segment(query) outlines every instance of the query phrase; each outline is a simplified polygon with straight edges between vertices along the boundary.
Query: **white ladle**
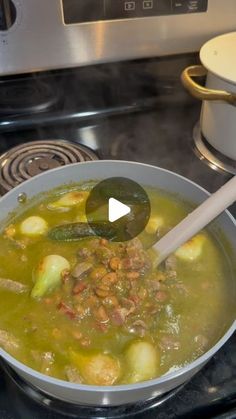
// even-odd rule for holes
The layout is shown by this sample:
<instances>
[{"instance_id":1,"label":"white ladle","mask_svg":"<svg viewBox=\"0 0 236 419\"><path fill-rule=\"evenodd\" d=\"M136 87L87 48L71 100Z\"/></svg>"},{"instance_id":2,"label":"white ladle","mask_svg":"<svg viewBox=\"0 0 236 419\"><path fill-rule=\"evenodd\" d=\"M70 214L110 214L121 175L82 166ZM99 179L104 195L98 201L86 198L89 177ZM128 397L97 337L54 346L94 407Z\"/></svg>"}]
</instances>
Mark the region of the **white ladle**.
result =
<instances>
[{"instance_id":1,"label":"white ladle","mask_svg":"<svg viewBox=\"0 0 236 419\"><path fill-rule=\"evenodd\" d=\"M216 192L210 196L207 200L198 207L185 218L176 226L155 244L153 247L158 253L158 257L156 263L157 266L182 245L190 239L227 208L236 201L236 176L235 176Z\"/></svg>"}]
</instances>

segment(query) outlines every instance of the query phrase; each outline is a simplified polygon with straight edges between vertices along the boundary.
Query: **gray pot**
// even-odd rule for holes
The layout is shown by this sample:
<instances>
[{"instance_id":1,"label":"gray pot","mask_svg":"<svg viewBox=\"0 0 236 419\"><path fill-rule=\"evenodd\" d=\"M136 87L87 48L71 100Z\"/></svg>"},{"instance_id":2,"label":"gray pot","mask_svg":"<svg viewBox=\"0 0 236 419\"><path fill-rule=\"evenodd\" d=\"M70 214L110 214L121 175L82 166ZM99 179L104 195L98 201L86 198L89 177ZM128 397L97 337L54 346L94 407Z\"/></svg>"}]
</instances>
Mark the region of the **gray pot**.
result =
<instances>
[{"instance_id":1,"label":"gray pot","mask_svg":"<svg viewBox=\"0 0 236 419\"><path fill-rule=\"evenodd\" d=\"M4 350L0 349L0 355L16 372L28 382L54 397L75 403L94 405L116 405L135 402L141 400L149 399L165 393L187 381L202 368L207 361L214 355L236 330L236 326L234 306L235 296L232 297L232 324L225 335L205 354L187 366L165 376L145 382L132 385L122 385L111 387L102 387L74 384L49 377L31 369L7 354ZM47 191L62 184L85 181L93 179L102 179L115 176L123 176L131 179L143 185L153 186L178 195L185 200L199 204L208 197L209 193L199 186L183 177L166 170L156 167L132 162L112 161L97 161L70 165L41 174L15 188L4 196L0 201L1 214L0 219L3 220L11 210L17 207L18 203L17 199L20 193L25 192L29 198L40 192ZM219 217L217 225L223 230L236 252L236 222L229 212L225 212Z\"/></svg>"}]
</instances>

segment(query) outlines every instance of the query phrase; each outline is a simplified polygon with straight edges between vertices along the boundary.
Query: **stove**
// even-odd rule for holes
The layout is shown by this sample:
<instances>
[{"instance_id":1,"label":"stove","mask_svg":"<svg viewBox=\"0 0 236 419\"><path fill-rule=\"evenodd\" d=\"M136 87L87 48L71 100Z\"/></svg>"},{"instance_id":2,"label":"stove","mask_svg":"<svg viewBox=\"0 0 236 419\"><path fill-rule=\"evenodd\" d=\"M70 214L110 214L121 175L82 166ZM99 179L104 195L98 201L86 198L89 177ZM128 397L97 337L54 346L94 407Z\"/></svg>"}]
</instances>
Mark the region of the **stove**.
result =
<instances>
[{"instance_id":1,"label":"stove","mask_svg":"<svg viewBox=\"0 0 236 419\"><path fill-rule=\"evenodd\" d=\"M214 154L214 150L209 150L196 124L199 118L201 103L191 98L185 91L180 82L180 73L186 66L198 63L197 55L193 54L102 65L50 72L27 76L9 77L0 81L5 90L3 101L7 100L8 106L0 105L0 191L2 195L15 186L35 175L51 168L75 162L97 159L123 159L153 164L176 172L194 181L211 192L215 191L231 177L235 166L235 162L224 161L222 166L221 156ZM4 362L0 366L0 418L5 419L13 419L108 418L144 418L148 419L205 418L236 418L236 334L227 343L197 375L183 387L177 389L161 398L115 408L78 406L68 405L39 392L25 383ZM31 95L31 104L27 99L20 103L18 96L15 102L12 87L17 84L22 92L35 84L36 93ZM207 159L203 150L203 144L208 151ZM236 216L235 204L230 211Z\"/></svg>"},{"instance_id":2,"label":"stove","mask_svg":"<svg viewBox=\"0 0 236 419\"><path fill-rule=\"evenodd\" d=\"M97 160L97 155L87 147L64 140L46 140L44 141L31 141L14 147L1 155L0 160L0 189L3 194L7 192L16 186L36 175L51 169L69 164L94 160Z\"/></svg>"},{"instance_id":3,"label":"stove","mask_svg":"<svg viewBox=\"0 0 236 419\"><path fill-rule=\"evenodd\" d=\"M207 140L201 132L200 123L198 122L195 126L193 132L194 141L195 145L195 151L197 156L207 164L214 170L221 172L230 173L228 174L236 175L236 161L227 157L211 146Z\"/></svg>"},{"instance_id":4,"label":"stove","mask_svg":"<svg viewBox=\"0 0 236 419\"><path fill-rule=\"evenodd\" d=\"M38 79L37 76L31 76L25 77L20 76L15 79L10 78L0 81L1 94L0 103L0 115L9 115L11 116L32 114L41 112L52 111L59 102L60 100L60 93L56 86L48 85L42 78ZM15 100L12 100L13 96Z\"/></svg>"}]
</instances>

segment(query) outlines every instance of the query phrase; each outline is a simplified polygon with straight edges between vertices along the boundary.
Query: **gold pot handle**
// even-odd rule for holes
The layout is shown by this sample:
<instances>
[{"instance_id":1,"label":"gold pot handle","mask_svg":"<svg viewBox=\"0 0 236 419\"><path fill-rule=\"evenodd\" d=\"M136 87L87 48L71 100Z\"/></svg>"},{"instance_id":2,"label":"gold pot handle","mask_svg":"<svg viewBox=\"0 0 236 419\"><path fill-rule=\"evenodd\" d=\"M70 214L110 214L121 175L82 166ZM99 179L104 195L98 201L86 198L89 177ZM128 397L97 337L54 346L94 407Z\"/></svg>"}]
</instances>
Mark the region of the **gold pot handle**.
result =
<instances>
[{"instance_id":1,"label":"gold pot handle","mask_svg":"<svg viewBox=\"0 0 236 419\"><path fill-rule=\"evenodd\" d=\"M198 99L203 100L217 101L217 100L221 101L225 101L231 104L236 105L236 94L230 93L222 90L218 90L208 89L202 86L193 80L193 77L198 77L207 75L207 70L201 65L194 65L196 66L191 66L185 69L182 73L181 78L182 82L185 87L192 95Z\"/></svg>"}]
</instances>

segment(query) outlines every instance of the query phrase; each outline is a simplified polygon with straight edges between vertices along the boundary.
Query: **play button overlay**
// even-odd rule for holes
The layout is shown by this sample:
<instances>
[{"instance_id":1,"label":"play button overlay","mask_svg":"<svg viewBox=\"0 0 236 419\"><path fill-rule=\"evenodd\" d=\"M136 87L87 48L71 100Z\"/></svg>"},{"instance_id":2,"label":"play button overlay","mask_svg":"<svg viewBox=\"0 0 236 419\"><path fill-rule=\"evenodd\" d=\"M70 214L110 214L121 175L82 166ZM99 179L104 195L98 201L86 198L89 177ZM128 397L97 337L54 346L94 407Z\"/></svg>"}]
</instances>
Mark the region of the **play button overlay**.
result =
<instances>
[{"instance_id":1,"label":"play button overlay","mask_svg":"<svg viewBox=\"0 0 236 419\"><path fill-rule=\"evenodd\" d=\"M109 201L109 205L108 216L109 222L113 223L131 212L131 208L114 198L110 198Z\"/></svg>"},{"instance_id":2,"label":"play button overlay","mask_svg":"<svg viewBox=\"0 0 236 419\"><path fill-rule=\"evenodd\" d=\"M142 232L145 228L149 220L151 210L149 198L144 188L132 180L122 177L112 177L98 183L91 191L86 203L86 214L87 220L91 228L97 236L107 238L113 241L121 242L131 240Z\"/></svg>"}]
</instances>

